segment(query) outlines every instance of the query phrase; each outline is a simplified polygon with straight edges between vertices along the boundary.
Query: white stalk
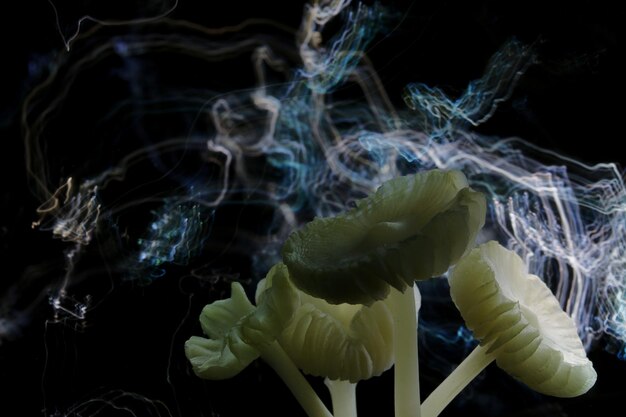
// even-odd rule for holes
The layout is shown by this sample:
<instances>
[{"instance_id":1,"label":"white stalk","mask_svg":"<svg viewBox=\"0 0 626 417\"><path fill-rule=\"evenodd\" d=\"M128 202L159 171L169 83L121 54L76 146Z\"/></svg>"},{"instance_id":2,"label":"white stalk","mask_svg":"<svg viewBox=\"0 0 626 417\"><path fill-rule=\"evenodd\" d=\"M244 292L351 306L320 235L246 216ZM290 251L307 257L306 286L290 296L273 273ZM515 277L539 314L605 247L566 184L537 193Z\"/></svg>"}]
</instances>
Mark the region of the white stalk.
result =
<instances>
[{"instance_id":1,"label":"white stalk","mask_svg":"<svg viewBox=\"0 0 626 417\"><path fill-rule=\"evenodd\" d=\"M415 293L420 294L415 285L408 288L403 293L393 290L389 296L389 304L393 311L395 324L394 347L395 354L394 377L394 395L395 417L420 417L420 399L417 326L417 311Z\"/></svg>"},{"instance_id":2,"label":"white stalk","mask_svg":"<svg viewBox=\"0 0 626 417\"><path fill-rule=\"evenodd\" d=\"M494 355L486 352L488 348L478 345L463 361L427 398L422 405L422 417L437 417L447 405L476 377L495 359Z\"/></svg>"},{"instance_id":3,"label":"white stalk","mask_svg":"<svg viewBox=\"0 0 626 417\"><path fill-rule=\"evenodd\" d=\"M346 380L331 380L327 378L325 380L325 384L328 388L331 395L334 417L357 417L356 390L357 383L353 383Z\"/></svg>"}]
</instances>

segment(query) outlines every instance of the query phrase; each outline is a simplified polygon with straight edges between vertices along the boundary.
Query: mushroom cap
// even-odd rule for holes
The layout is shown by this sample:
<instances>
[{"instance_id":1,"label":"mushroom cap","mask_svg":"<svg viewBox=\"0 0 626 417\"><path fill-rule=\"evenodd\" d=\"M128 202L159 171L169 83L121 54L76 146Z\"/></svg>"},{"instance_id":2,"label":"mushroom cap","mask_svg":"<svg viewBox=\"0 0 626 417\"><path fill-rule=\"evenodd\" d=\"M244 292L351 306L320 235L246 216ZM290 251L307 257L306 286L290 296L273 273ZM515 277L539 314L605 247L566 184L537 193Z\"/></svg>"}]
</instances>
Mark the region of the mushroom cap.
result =
<instances>
[{"instance_id":1,"label":"mushroom cap","mask_svg":"<svg viewBox=\"0 0 626 417\"><path fill-rule=\"evenodd\" d=\"M449 276L451 296L467 325L487 351L495 355L498 366L536 391L546 394L561 397L573 397L585 393L594 385L597 376L592 364L587 357L573 320L563 311L557 299L543 281L535 275L528 274L525 263L517 254L492 241L479 246L459 261Z\"/></svg>"},{"instance_id":2,"label":"mushroom cap","mask_svg":"<svg viewBox=\"0 0 626 417\"><path fill-rule=\"evenodd\" d=\"M385 302L376 302L370 306L346 304L329 304L325 300L313 297L297 290L294 285L293 289L297 294L298 306L293 313L290 321L278 337L279 343L298 367L308 374L326 377L332 380L347 380L354 382L367 379L381 374L394 364L394 352L393 347L395 326L390 309ZM276 275L289 276L285 264L278 264L275 268L276 274L269 274L265 280L259 283L257 297L260 305L265 303L264 298L268 288L272 288L276 281Z\"/></svg>"},{"instance_id":3,"label":"mushroom cap","mask_svg":"<svg viewBox=\"0 0 626 417\"><path fill-rule=\"evenodd\" d=\"M200 321L203 332L208 338L193 336L185 343L185 353L191 364L194 372L200 378L216 380L231 378L239 373L260 355L258 351L243 340L241 332L241 319L255 312L255 308L247 298L242 286L238 283L231 283L231 298L216 301L204 307L200 316Z\"/></svg>"},{"instance_id":4,"label":"mushroom cap","mask_svg":"<svg viewBox=\"0 0 626 417\"><path fill-rule=\"evenodd\" d=\"M334 217L317 218L290 236L283 247L282 256L295 285L307 293L332 303L370 304L387 296L390 286L402 291L416 280L425 279L442 274L464 254L472 244L485 219L486 205L483 195L469 188L465 176L459 171L433 170L393 179L385 183L372 195L357 202L357 207Z\"/></svg>"},{"instance_id":5,"label":"mushroom cap","mask_svg":"<svg viewBox=\"0 0 626 417\"><path fill-rule=\"evenodd\" d=\"M231 284L231 298L216 301L204 307L200 316L200 322L203 332L208 338L193 336L185 344L185 352L197 376L206 379L224 379L232 377L241 371L260 355L257 347L274 342L290 320L299 302L298 294L288 281L288 276L280 273L280 268L274 267L268 273L268 277L275 277L273 286L265 291L255 307L248 299L242 286L237 282Z\"/></svg>"}]
</instances>

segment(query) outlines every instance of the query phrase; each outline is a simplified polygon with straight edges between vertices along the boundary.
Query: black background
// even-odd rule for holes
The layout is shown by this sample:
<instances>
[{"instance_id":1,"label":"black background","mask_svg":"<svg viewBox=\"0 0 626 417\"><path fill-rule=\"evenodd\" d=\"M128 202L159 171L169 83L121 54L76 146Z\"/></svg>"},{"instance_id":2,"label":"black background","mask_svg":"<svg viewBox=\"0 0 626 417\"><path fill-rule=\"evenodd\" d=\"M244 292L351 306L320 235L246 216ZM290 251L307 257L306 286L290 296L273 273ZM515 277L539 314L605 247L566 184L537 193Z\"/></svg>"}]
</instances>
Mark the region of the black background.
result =
<instances>
[{"instance_id":1,"label":"black background","mask_svg":"<svg viewBox=\"0 0 626 417\"><path fill-rule=\"evenodd\" d=\"M172 266L168 277L143 286L119 281L114 273L97 282L86 281L84 293L114 290L92 310L86 323L51 323L51 310L45 299L35 305L18 338L0 344L0 415L77 415L72 408L90 401L102 405L80 415L130 415L105 405L114 397L117 405L128 406L136 415L183 416L239 416L250 412L299 415L299 408L279 379L262 363L256 363L232 380L216 382L199 381L180 358L182 342L199 331L194 319L202 304L225 294L229 279L210 284L193 281L185 268ZM534 46L539 60L523 77L510 100L502 105L491 121L478 129L480 133L501 136L516 136L588 163L607 162L626 163L617 146L621 140L621 99L624 69L617 57L625 52L616 32L622 16L614 2L553 2L550 9L539 3L487 1L463 2L397 2L388 3L399 15L397 26L385 37L378 37L367 51L392 100L400 107L402 87L415 80L439 87L453 94L462 92L468 81L479 77L489 57L511 36ZM47 270L42 279L63 273L63 252L68 246L52 239L49 233L30 229L39 202L28 189L23 161L25 152L19 123L21 102L35 83L29 72L29 64L65 47L56 27L54 11L46 0L31 0L3 5L1 42L3 46L2 111L0 254L4 266L0 286L4 295L33 270ZM546 416L582 416L619 408L625 389L626 364L604 350L602 342L589 354L599 374L597 385L584 397L563 401L534 394L493 366L469 389L469 393L441 415ZM239 1L219 2L182 0L171 16L211 27L230 25L252 17L272 18L297 29L304 3ZM390 415L392 400L389 371L385 376L359 385L361 416ZM428 365L429 355L445 348L434 342L422 353L423 393L428 393L464 354L450 350L448 368ZM252 74L244 70L218 74L220 84L244 87ZM236 255L226 255L212 266L245 278L246 266L238 268ZM68 128L67 143L80 143L87 128L82 124L79 106L74 105L76 127ZM216 83L196 68L184 71L192 83ZM86 84L78 96L93 104L94 94L107 95ZM157 66L164 71L178 64L165 58ZM70 6L63 12L71 26L74 9ZM93 9L105 15L111 5ZM7 303L0 312L10 316Z\"/></svg>"}]
</instances>

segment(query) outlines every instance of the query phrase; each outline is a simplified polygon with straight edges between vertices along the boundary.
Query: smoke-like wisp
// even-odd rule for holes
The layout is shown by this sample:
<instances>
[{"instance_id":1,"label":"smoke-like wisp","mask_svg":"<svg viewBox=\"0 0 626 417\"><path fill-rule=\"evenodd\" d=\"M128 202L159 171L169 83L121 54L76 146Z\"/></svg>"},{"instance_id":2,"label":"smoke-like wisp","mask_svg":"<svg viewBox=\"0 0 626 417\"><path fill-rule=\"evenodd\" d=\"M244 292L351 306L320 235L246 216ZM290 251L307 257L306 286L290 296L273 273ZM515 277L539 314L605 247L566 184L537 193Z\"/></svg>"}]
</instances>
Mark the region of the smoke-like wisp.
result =
<instances>
[{"instance_id":1,"label":"smoke-like wisp","mask_svg":"<svg viewBox=\"0 0 626 417\"><path fill-rule=\"evenodd\" d=\"M252 20L235 27L213 30L166 18L135 22L135 29L111 35L103 25L71 38L72 48L54 58L47 74L25 100L21 113L30 188L42 204L33 225L72 245L66 253L66 275L43 286L38 278L25 285L40 289L25 309L0 317L0 343L25 326L28 309L47 292L55 314L82 321L89 313L89 303L72 303L74 286L97 275L96 271L73 274L81 257L98 252L108 267L125 278L150 281L167 274L167 264L187 265L196 272L202 270L202 259L230 252L246 258L252 275L260 278L277 259L283 241L290 232L315 216L328 216L345 209L389 178L429 168L462 169L474 187L488 195L489 213L482 239L495 238L527 259L531 273L544 277L577 325L587 348L604 335L614 350L626 356L626 187L616 164L587 165L516 138L487 137L474 132L474 128L486 122L511 94L518 81L535 60L532 49L512 39L492 56L481 79L470 81L465 91L454 99L437 87L413 82L405 88L405 108L394 107L365 52L376 37L386 32L392 18L383 8L342 0L319 0L306 7L300 28L294 35L281 25ZM72 105L86 75L114 65L109 75L114 97L119 94L124 98L94 110L96 129L78 148L69 149L62 139L63 106ZM169 87L167 75L150 74L149 60L170 58L206 69L207 79L189 81L182 90ZM224 85L210 78L241 65L240 56L253 57L248 85ZM342 29L328 40L324 39L328 22L342 21ZM15 291L2 295L4 305L14 305ZM254 219L245 215L255 210Z\"/></svg>"}]
</instances>

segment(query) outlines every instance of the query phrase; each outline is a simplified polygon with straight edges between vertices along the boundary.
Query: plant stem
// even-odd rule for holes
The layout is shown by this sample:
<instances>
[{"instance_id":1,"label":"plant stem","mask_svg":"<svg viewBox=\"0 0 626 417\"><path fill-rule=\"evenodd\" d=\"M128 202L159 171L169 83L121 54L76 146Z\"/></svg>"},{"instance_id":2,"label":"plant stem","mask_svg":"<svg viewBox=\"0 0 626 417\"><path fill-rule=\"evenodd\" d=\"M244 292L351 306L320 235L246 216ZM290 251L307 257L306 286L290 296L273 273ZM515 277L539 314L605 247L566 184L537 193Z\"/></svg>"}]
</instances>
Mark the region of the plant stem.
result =
<instances>
[{"instance_id":1,"label":"plant stem","mask_svg":"<svg viewBox=\"0 0 626 417\"><path fill-rule=\"evenodd\" d=\"M417 325L417 311L414 291L417 291L416 287L408 287L403 294L393 289L390 295L390 305L393 311L395 325L394 344L395 361L394 370L394 393L395 417L420 417L420 400Z\"/></svg>"},{"instance_id":2,"label":"plant stem","mask_svg":"<svg viewBox=\"0 0 626 417\"><path fill-rule=\"evenodd\" d=\"M486 352L488 348L478 345L463 361L428 397L424 402L422 406L422 417L437 417L445 407L483 370L495 359L494 355Z\"/></svg>"},{"instance_id":3,"label":"plant stem","mask_svg":"<svg viewBox=\"0 0 626 417\"><path fill-rule=\"evenodd\" d=\"M268 363L286 384L309 417L333 417L330 412L313 389L304 376L279 344L276 341L268 345L260 346L254 346L260 351L262 359Z\"/></svg>"},{"instance_id":4,"label":"plant stem","mask_svg":"<svg viewBox=\"0 0 626 417\"><path fill-rule=\"evenodd\" d=\"M332 401L334 417L357 417L356 390L357 383L353 383L346 380L331 380L327 378L325 380L325 384L328 388L330 392Z\"/></svg>"}]
</instances>

